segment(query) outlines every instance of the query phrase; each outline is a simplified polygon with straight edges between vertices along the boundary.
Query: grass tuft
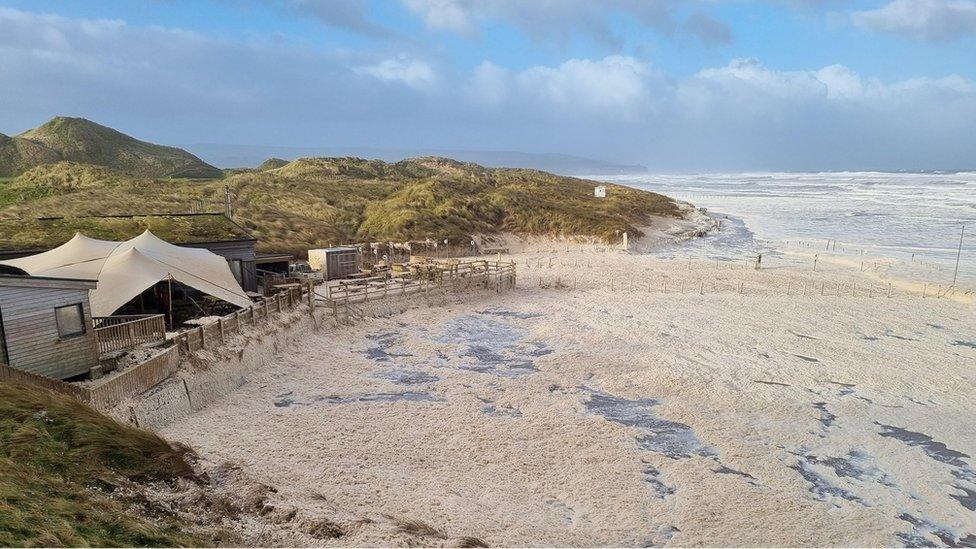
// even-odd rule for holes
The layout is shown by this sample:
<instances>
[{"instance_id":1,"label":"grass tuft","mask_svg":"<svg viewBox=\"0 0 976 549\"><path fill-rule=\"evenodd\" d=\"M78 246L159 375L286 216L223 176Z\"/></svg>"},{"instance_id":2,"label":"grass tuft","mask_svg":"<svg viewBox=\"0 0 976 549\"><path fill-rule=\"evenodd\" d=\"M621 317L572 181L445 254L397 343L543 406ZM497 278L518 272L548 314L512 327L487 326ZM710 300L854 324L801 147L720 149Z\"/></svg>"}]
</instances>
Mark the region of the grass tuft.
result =
<instances>
[{"instance_id":1,"label":"grass tuft","mask_svg":"<svg viewBox=\"0 0 976 549\"><path fill-rule=\"evenodd\" d=\"M126 496L124 487L134 481L169 481L192 477L193 471L187 460L188 449L171 444L152 433L123 425L72 399L46 390L0 382L0 546L204 546L208 541L185 531L185 526L174 517L156 510L153 521L143 517L137 510L148 511L140 498Z\"/></svg>"}]
</instances>

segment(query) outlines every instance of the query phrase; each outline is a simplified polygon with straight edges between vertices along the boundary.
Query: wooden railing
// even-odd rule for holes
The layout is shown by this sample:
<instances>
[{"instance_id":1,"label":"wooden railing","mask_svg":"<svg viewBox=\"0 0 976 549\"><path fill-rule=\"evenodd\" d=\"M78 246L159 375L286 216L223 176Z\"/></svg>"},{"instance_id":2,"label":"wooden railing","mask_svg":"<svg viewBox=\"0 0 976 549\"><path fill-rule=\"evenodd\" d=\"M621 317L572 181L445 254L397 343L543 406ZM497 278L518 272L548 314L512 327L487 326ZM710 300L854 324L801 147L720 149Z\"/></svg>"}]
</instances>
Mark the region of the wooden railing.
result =
<instances>
[{"instance_id":1,"label":"wooden railing","mask_svg":"<svg viewBox=\"0 0 976 549\"><path fill-rule=\"evenodd\" d=\"M314 312L315 300L314 285L308 282L289 288L282 288L274 295L263 299L249 307L234 312L219 318L213 322L183 331L171 338L184 353L192 353L202 349L213 349L224 345L229 338L242 333L246 326L269 325L278 323L273 320L276 314L290 311L302 304L308 303L310 312Z\"/></svg>"},{"instance_id":2,"label":"wooden railing","mask_svg":"<svg viewBox=\"0 0 976 549\"><path fill-rule=\"evenodd\" d=\"M105 317L92 317L100 354L104 355L129 349L141 344L155 343L164 341L166 336L164 315L159 314L155 315L124 315Z\"/></svg>"},{"instance_id":3,"label":"wooden railing","mask_svg":"<svg viewBox=\"0 0 976 549\"><path fill-rule=\"evenodd\" d=\"M411 265L411 271L390 278L377 277L343 280L326 288L326 295L317 295L336 311L336 307L348 303L358 303L393 296L424 292L446 286L462 289L475 286L499 290L515 287L516 269L514 263L479 260L456 261Z\"/></svg>"}]
</instances>

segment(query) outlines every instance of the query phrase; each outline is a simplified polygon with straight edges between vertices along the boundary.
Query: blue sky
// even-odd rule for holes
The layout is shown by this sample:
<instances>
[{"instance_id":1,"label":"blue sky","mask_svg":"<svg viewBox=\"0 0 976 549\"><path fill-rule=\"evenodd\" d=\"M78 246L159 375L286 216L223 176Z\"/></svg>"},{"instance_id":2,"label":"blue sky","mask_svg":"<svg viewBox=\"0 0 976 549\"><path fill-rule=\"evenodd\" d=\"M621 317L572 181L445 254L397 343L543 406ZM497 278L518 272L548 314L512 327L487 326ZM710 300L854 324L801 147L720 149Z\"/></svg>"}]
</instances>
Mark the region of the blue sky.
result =
<instances>
[{"instance_id":1,"label":"blue sky","mask_svg":"<svg viewBox=\"0 0 976 549\"><path fill-rule=\"evenodd\" d=\"M145 139L175 144L216 143L260 145L513 150L566 153L641 164L661 171L896 169L976 168L976 0L603 0L163 0L89 1L0 0L0 132L14 135L55 115L84 116Z\"/></svg>"}]
</instances>

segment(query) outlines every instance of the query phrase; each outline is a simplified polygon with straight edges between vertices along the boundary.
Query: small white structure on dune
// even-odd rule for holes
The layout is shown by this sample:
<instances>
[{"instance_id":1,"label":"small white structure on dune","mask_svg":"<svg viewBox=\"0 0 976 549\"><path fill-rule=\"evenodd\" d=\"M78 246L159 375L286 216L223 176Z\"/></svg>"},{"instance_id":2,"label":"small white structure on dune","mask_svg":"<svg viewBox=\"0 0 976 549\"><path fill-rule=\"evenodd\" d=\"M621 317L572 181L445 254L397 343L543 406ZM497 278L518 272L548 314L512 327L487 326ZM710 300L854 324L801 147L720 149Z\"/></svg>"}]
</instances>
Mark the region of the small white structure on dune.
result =
<instances>
[{"instance_id":1,"label":"small white structure on dune","mask_svg":"<svg viewBox=\"0 0 976 549\"><path fill-rule=\"evenodd\" d=\"M240 307L247 307L253 304L236 279L224 258L205 249L176 246L160 239L147 230L135 238L122 242L91 239L79 233L63 245L43 253L16 259L0 261L0 265L13 267L33 276L88 280L97 280L97 286L90 294L92 316L109 316L126 303L160 281L173 280Z\"/></svg>"},{"instance_id":2,"label":"small white structure on dune","mask_svg":"<svg viewBox=\"0 0 976 549\"><path fill-rule=\"evenodd\" d=\"M597 198L606 198L607 191L607 187L602 185L600 186L595 187L594 192L594 196Z\"/></svg>"}]
</instances>

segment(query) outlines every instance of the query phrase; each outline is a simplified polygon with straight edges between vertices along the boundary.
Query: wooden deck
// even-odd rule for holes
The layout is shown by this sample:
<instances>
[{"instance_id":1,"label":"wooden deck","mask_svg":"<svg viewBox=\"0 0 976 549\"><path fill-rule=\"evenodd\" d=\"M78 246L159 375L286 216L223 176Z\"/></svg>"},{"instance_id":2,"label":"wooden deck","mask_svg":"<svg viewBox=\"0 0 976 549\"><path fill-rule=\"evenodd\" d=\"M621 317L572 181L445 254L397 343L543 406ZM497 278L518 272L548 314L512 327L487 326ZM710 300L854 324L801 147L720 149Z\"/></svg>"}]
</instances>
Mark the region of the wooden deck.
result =
<instances>
[{"instance_id":1,"label":"wooden deck","mask_svg":"<svg viewBox=\"0 0 976 549\"><path fill-rule=\"evenodd\" d=\"M143 344L151 344L165 341L166 334L164 314L154 315L124 315L104 317L93 317L93 322L100 355L104 356L110 354L127 350Z\"/></svg>"}]
</instances>

